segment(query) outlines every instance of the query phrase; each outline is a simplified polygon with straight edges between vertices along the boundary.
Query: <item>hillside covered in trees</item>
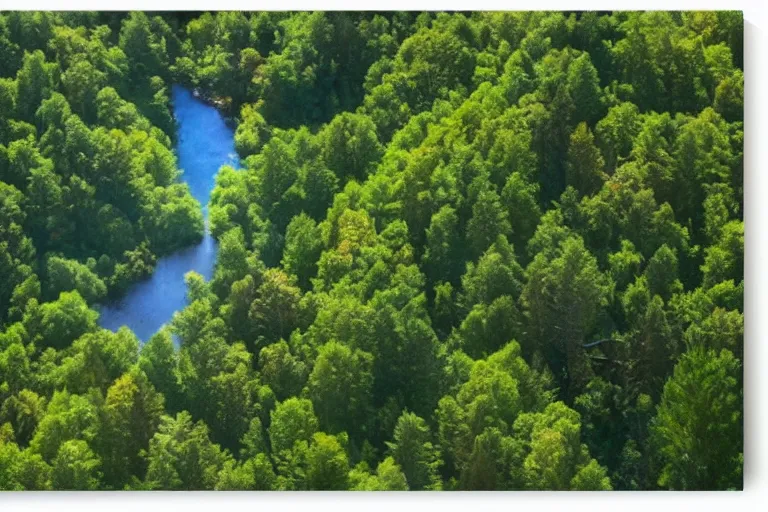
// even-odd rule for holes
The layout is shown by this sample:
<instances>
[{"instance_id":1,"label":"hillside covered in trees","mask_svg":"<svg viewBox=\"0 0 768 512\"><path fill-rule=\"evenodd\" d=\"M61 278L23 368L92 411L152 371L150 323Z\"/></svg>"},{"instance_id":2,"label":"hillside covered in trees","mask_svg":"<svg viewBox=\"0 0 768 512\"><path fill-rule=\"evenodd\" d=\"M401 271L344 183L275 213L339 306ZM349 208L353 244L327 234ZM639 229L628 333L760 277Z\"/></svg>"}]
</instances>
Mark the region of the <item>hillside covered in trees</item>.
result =
<instances>
[{"instance_id":1,"label":"hillside covered in trees","mask_svg":"<svg viewBox=\"0 0 768 512\"><path fill-rule=\"evenodd\" d=\"M743 19L738 12L286 13L166 13L0 12L0 489L507 490L740 489L742 485L743 295ZM127 327L114 332L98 327L98 308L150 274L159 258L200 241L206 228L201 206L184 182L174 149L177 134L169 92L174 83L196 91L236 123L235 143L243 168L221 167L208 207L209 228L219 245L213 279L187 274L188 306L144 345Z\"/></svg>"}]
</instances>

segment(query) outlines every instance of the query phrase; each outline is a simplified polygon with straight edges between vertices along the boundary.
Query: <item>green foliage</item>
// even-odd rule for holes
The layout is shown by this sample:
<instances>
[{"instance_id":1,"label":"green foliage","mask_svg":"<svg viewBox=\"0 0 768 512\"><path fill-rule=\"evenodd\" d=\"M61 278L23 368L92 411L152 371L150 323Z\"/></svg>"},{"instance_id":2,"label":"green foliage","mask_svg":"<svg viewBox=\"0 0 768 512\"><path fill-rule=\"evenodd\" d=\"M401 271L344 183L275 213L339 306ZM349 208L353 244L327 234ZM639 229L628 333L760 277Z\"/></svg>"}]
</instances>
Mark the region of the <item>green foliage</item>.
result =
<instances>
[{"instance_id":1,"label":"green foliage","mask_svg":"<svg viewBox=\"0 0 768 512\"><path fill-rule=\"evenodd\" d=\"M254 299L249 309L248 316L254 327L258 339L268 342L283 338L287 338L296 326L298 319L298 313L301 291L294 283L292 278L279 269L269 269L264 273L262 285L257 288Z\"/></svg>"},{"instance_id":2,"label":"green foliage","mask_svg":"<svg viewBox=\"0 0 768 512\"><path fill-rule=\"evenodd\" d=\"M61 445L52 464L52 484L54 488L65 490L92 490L99 488L99 476L98 469L100 465L100 461L91 450L86 442L81 440L70 440Z\"/></svg>"},{"instance_id":3,"label":"green foliage","mask_svg":"<svg viewBox=\"0 0 768 512\"><path fill-rule=\"evenodd\" d=\"M596 465L594 458L590 460L588 451L584 445L580 443L580 421L578 413L570 409L561 402L549 404L543 412L521 415L515 423L516 436L521 438L524 448L524 458L521 477L526 488L533 489L566 490L571 488L585 490L585 485L592 490L598 490L610 487L610 482L604 480L605 470Z\"/></svg>"},{"instance_id":4,"label":"green foliage","mask_svg":"<svg viewBox=\"0 0 768 512\"><path fill-rule=\"evenodd\" d=\"M278 404L270 414L269 438L272 452L278 454L285 450L291 450L296 442L309 441L318 428L318 421L315 415L311 401L294 397Z\"/></svg>"},{"instance_id":5,"label":"green foliage","mask_svg":"<svg viewBox=\"0 0 768 512\"><path fill-rule=\"evenodd\" d=\"M0 21L0 489L424 490L429 489L729 489L742 487L742 361L744 353L743 18L741 12L535 12L275 12L143 13L3 12ZM152 273L158 258L199 241L207 228L202 206L219 251L211 282L192 272L186 278L188 305L144 345L126 328L114 333L97 328L98 307ZM192 198L173 150L177 135L169 97L170 84L182 84L217 108L235 125L234 143L243 168L221 167L207 206Z\"/></svg>"},{"instance_id":6,"label":"green foliage","mask_svg":"<svg viewBox=\"0 0 768 512\"><path fill-rule=\"evenodd\" d=\"M392 457L387 457L378 465L375 476L368 473L367 468L356 468L351 471L349 477L351 486L350 490L371 491L404 491L409 489L404 475Z\"/></svg>"},{"instance_id":7,"label":"green foliage","mask_svg":"<svg viewBox=\"0 0 768 512\"><path fill-rule=\"evenodd\" d=\"M349 468L346 453L336 437L319 432L314 434L311 445L307 454L307 480L308 488L314 490L346 490L348 483L348 474Z\"/></svg>"},{"instance_id":8,"label":"green foliage","mask_svg":"<svg viewBox=\"0 0 768 512\"><path fill-rule=\"evenodd\" d=\"M52 346L56 348L65 348L82 335L95 330L98 313L90 309L76 290L72 292L62 292L57 300L36 306L26 308L23 322L31 338L44 346Z\"/></svg>"},{"instance_id":9,"label":"green foliage","mask_svg":"<svg viewBox=\"0 0 768 512\"><path fill-rule=\"evenodd\" d=\"M56 257L50 257L47 263L47 271L49 291L47 295L51 297L57 297L62 292L75 290L89 303L97 301L106 295L106 286L100 278L86 266L75 261Z\"/></svg>"},{"instance_id":10,"label":"green foliage","mask_svg":"<svg viewBox=\"0 0 768 512\"><path fill-rule=\"evenodd\" d=\"M666 382L657 415L652 424L651 431L654 447L660 463L659 485L675 489L741 488L742 459L742 407L740 377L740 362L727 350L718 351L696 348L681 357L672 377Z\"/></svg>"},{"instance_id":11,"label":"green foliage","mask_svg":"<svg viewBox=\"0 0 768 512\"><path fill-rule=\"evenodd\" d=\"M575 121L583 121L593 126L596 121L602 118L603 108L602 94L597 70L591 61L589 53L584 52L570 63L568 70L568 92L575 106L574 117Z\"/></svg>"},{"instance_id":12,"label":"green foliage","mask_svg":"<svg viewBox=\"0 0 768 512\"><path fill-rule=\"evenodd\" d=\"M429 428L424 420L412 413L404 412L398 420L394 432L393 441L386 443L395 462L401 467L410 490L440 489L440 482L437 471L441 463L439 449L432 444Z\"/></svg>"},{"instance_id":13,"label":"green foliage","mask_svg":"<svg viewBox=\"0 0 768 512\"><path fill-rule=\"evenodd\" d=\"M134 370L117 379L107 391L104 407L104 416L103 435L108 441L103 451L104 483L118 489L127 483L132 475L143 474L146 468L145 461L138 455L149 449L150 441L158 430L164 409L164 397L155 390L143 372Z\"/></svg>"},{"instance_id":14,"label":"green foliage","mask_svg":"<svg viewBox=\"0 0 768 512\"><path fill-rule=\"evenodd\" d=\"M180 391L177 373L178 361L178 354L175 349L171 335L167 329L162 329L141 347L138 363L139 368L143 371L156 390L164 395L168 409L172 411L177 407L180 401Z\"/></svg>"},{"instance_id":15,"label":"green foliage","mask_svg":"<svg viewBox=\"0 0 768 512\"><path fill-rule=\"evenodd\" d=\"M316 264L322 250L322 238L315 222L312 218L302 213L292 219L286 229L285 242L285 247L281 264L291 274L297 276L299 285L304 289L308 289L310 280L316 273Z\"/></svg>"},{"instance_id":16,"label":"green foliage","mask_svg":"<svg viewBox=\"0 0 768 512\"><path fill-rule=\"evenodd\" d=\"M571 489L582 491L599 491L612 490L612 486L609 478L606 469L598 464L596 460L592 459L590 463L581 468L571 481Z\"/></svg>"},{"instance_id":17,"label":"green foliage","mask_svg":"<svg viewBox=\"0 0 768 512\"><path fill-rule=\"evenodd\" d=\"M87 396L70 394L66 391L57 391L53 395L48 405L45 416L41 420L29 445L32 452L41 455L45 461L51 462L55 459L61 448L67 441L80 440L90 443L97 439L100 428L99 406L102 399L98 392L92 393Z\"/></svg>"},{"instance_id":18,"label":"green foliage","mask_svg":"<svg viewBox=\"0 0 768 512\"><path fill-rule=\"evenodd\" d=\"M549 362L555 373L567 368L569 386L579 387L588 381L591 371L589 361L582 346L593 329L599 312L608 302L613 284L600 270L595 259L584 246L584 242L579 237L572 237L561 242L552 256L548 257L546 252L539 252L526 270L528 281L522 297L528 313L532 328L536 330L536 338L546 344L542 348L548 355ZM539 347L529 347L533 350Z\"/></svg>"},{"instance_id":19,"label":"green foliage","mask_svg":"<svg viewBox=\"0 0 768 512\"><path fill-rule=\"evenodd\" d=\"M214 489L218 475L227 458L227 454L222 452L218 445L211 443L208 436L208 428L201 422L193 423L191 416L185 411L178 414L175 418L164 416L157 431L151 439L147 456L148 464L146 479L148 488L173 489L177 490Z\"/></svg>"},{"instance_id":20,"label":"green foliage","mask_svg":"<svg viewBox=\"0 0 768 512\"><path fill-rule=\"evenodd\" d=\"M52 470L50 465L45 462L39 454L34 453L29 449L21 450L12 439L4 439L0 435L0 489L8 491L31 490L52 490L51 476Z\"/></svg>"},{"instance_id":21,"label":"green foliage","mask_svg":"<svg viewBox=\"0 0 768 512\"><path fill-rule=\"evenodd\" d=\"M291 353L288 345L285 341L281 340L277 343L264 347L259 354L259 363L261 380L270 387L279 401L299 394L307 376L306 365Z\"/></svg>"},{"instance_id":22,"label":"green foliage","mask_svg":"<svg viewBox=\"0 0 768 512\"><path fill-rule=\"evenodd\" d=\"M372 172L381 155L382 150L375 131L375 126L369 117L364 115L344 113L333 118L319 135L321 147L321 155L328 168L341 179L351 178L362 181Z\"/></svg>"},{"instance_id":23,"label":"green foliage","mask_svg":"<svg viewBox=\"0 0 768 512\"><path fill-rule=\"evenodd\" d=\"M242 107L240 115L241 119L238 125L235 136L235 146L241 158L246 158L251 155L256 154L261 150L268 135L269 127L264 118L258 111L257 105L247 104Z\"/></svg>"},{"instance_id":24,"label":"green foliage","mask_svg":"<svg viewBox=\"0 0 768 512\"><path fill-rule=\"evenodd\" d=\"M373 361L371 354L358 350L351 351L348 347L335 342L330 342L320 347L308 383L309 395L317 412L320 425L330 432L346 431L352 435L359 435L365 433L365 424L371 412L373 377L372 373Z\"/></svg>"},{"instance_id":25,"label":"green foliage","mask_svg":"<svg viewBox=\"0 0 768 512\"><path fill-rule=\"evenodd\" d=\"M273 469L272 464L264 453L259 453L258 455L241 463L238 463L231 459L226 461L219 475L215 490L272 490L276 476Z\"/></svg>"},{"instance_id":26,"label":"green foliage","mask_svg":"<svg viewBox=\"0 0 768 512\"><path fill-rule=\"evenodd\" d=\"M511 231L511 226L507 218L507 213L502 207L498 194L492 190L480 192L472 210L472 215L467 224L467 241L472 253L476 257L483 253L498 236L506 236Z\"/></svg>"},{"instance_id":27,"label":"green foliage","mask_svg":"<svg viewBox=\"0 0 768 512\"><path fill-rule=\"evenodd\" d=\"M31 122L39 105L52 91L54 77L55 63L46 62L43 51L37 50L29 53L25 52L22 65L17 74L17 88L25 93L18 97L16 106L19 119Z\"/></svg>"},{"instance_id":28,"label":"green foliage","mask_svg":"<svg viewBox=\"0 0 768 512\"><path fill-rule=\"evenodd\" d=\"M575 188L582 194L592 195L601 187L604 180L603 168L605 163L598 149L594 144L594 137L585 123L580 123L571 135L567 158L566 177L566 184Z\"/></svg>"}]
</instances>

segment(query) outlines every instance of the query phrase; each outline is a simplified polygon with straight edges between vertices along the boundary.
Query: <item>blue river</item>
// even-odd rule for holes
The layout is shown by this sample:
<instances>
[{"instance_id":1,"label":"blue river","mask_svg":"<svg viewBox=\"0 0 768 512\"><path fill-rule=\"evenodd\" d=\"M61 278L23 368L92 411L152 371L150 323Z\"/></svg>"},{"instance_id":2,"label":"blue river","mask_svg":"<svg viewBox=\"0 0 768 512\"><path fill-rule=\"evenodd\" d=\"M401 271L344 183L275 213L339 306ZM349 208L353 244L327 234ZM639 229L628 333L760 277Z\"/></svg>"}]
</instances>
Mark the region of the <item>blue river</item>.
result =
<instances>
[{"instance_id":1,"label":"blue river","mask_svg":"<svg viewBox=\"0 0 768 512\"><path fill-rule=\"evenodd\" d=\"M122 298L101 307L99 323L102 327L115 331L124 325L129 327L142 342L146 341L173 317L173 313L183 308L187 303L184 276L189 271L196 271L208 280L212 277L217 253L216 243L206 229L205 236L198 245L180 250L159 260L151 277L132 286ZM223 165L240 166L234 146L234 131L227 125L219 112L213 107L199 100L187 89L174 85L172 91L173 112L177 125L177 144L176 151L179 167L183 170L182 179L189 185L192 195L202 204L207 226L207 206L218 169Z\"/></svg>"}]
</instances>

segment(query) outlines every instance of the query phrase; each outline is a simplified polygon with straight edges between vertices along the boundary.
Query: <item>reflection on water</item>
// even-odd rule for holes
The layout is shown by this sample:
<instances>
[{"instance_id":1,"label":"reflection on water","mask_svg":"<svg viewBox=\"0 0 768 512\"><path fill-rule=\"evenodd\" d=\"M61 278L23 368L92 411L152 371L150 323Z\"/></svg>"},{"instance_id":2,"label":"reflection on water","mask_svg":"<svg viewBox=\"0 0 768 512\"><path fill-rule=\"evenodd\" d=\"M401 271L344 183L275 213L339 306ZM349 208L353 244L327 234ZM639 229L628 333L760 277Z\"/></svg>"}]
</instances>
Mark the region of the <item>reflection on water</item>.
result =
<instances>
[{"instance_id":1,"label":"reflection on water","mask_svg":"<svg viewBox=\"0 0 768 512\"><path fill-rule=\"evenodd\" d=\"M146 341L164 324L170 320L174 312L186 306L186 289L183 276L190 271L196 271L207 279L211 279L216 257L216 243L208 233L198 245L180 250L170 256L160 259L152 276L148 279L133 285L124 297L101 308L100 326L114 331L124 325L132 329L141 341ZM216 109L196 99L188 90L174 85L172 92L173 109L178 128L177 155L180 168L184 171L182 178L189 186L192 194L203 206L207 217L207 205L217 172L221 165L239 165L234 146L234 133Z\"/></svg>"}]
</instances>

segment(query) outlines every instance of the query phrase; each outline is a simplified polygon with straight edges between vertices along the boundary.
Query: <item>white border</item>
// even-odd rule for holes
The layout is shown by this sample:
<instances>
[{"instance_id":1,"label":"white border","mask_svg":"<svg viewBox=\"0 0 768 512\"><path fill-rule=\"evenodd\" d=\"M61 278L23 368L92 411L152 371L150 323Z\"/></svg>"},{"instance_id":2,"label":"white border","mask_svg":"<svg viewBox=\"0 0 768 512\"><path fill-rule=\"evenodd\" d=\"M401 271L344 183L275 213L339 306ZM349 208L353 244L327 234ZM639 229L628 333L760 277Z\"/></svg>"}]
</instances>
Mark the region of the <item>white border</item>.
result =
<instances>
[{"instance_id":1,"label":"white border","mask_svg":"<svg viewBox=\"0 0 768 512\"><path fill-rule=\"evenodd\" d=\"M764 2L759 0L644 0L637 2L617 0L539 0L534 2L487 0L391 0L383 2L336 0L313 1L305 0L126 0L115 2L88 0L0 0L0 10L24 9L43 10L338 10L560 10L660 9L681 10L733 9L745 11L745 192L746 261L745 270L745 492L736 492L532 493L329 493L221 493L203 492L181 493L62 492L40 493L0 493L0 512L52 510L113 512L143 510L202 512L238 510L260 511L309 510L313 512L368 511L413 509L467 512L500 510L513 511L565 510L572 512L687 510L725 512L768 509L768 328L768 276L768 170L762 168L768 160L768 102L768 22Z\"/></svg>"}]
</instances>

